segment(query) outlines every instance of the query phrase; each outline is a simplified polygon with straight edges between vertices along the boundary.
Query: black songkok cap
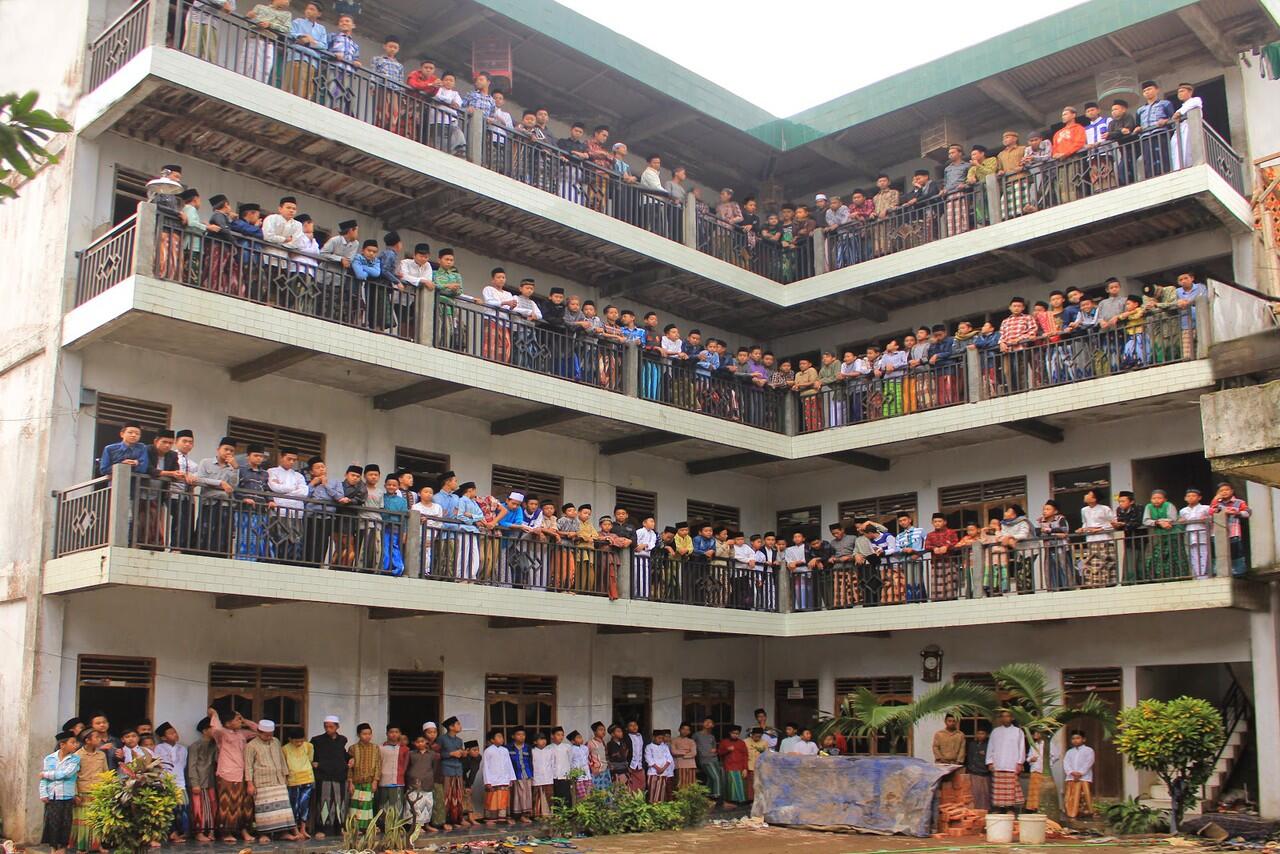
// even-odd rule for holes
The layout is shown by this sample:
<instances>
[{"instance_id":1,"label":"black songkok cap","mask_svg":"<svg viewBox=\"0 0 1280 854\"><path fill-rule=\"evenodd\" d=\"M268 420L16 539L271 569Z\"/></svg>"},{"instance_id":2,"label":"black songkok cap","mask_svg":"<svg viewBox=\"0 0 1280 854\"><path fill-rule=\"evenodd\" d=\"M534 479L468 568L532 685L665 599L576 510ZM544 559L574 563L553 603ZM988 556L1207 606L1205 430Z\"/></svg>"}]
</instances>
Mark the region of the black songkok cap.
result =
<instances>
[{"instance_id":1,"label":"black songkok cap","mask_svg":"<svg viewBox=\"0 0 1280 854\"><path fill-rule=\"evenodd\" d=\"M345 232L357 227L358 224L356 220L347 220L339 222L338 227L339 232Z\"/></svg>"},{"instance_id":2,"label":"black songkok cap","mask_svg":"<svg viewBox=\"0 0 1280 854\"><path fill-rule=\"evenodd\" d=\"M348 466L347 473L363 474L363 471L361 467L353 464Z\"/></svg>"}]
</instances>

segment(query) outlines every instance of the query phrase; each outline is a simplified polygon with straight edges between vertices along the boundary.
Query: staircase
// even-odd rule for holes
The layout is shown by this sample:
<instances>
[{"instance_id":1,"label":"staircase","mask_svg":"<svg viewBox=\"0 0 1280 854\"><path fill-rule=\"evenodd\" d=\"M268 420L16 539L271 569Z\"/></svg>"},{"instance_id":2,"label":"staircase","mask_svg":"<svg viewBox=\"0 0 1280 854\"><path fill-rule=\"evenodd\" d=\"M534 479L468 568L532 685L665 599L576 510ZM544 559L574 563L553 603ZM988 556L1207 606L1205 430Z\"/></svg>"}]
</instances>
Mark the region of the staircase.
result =
<instances>
[{"instance_id":1,"label":"staircase","mask_svg":"<svg viewBox=\"0 0 1280 854\"><path fill-rule=\"evenodd\" d=\"M1218 756L1212 775L1201 791L1199 803L1186 811L1186 816L1215 811L1236 764L1247 747L1251 704L1240 685L1234 679L1220 706L1227 738ZM1162 782L1151 785L1148 795L1141 799L1148 805L1159 810L1169 810L1173 806L1167 788Z\"/></svg>"}]
</instances>

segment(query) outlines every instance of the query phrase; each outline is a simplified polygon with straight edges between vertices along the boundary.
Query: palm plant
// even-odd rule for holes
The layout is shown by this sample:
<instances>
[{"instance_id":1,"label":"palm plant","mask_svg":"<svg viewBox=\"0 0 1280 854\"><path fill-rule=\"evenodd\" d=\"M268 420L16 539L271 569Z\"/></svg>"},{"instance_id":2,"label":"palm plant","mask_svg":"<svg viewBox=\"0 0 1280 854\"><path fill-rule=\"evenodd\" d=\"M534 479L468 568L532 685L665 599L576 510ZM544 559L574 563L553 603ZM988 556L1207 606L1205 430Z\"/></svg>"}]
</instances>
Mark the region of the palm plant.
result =
<instances>
[{"instance_id":1,"label":"palm plant","mask_svg":"<svg viewBox=\"0 0 1280 854\"><path fill-rule=\"evenodd\" d=\"M958 715L990 715L996 706L996 696L990 689L972 682L960 681L939 685L909 704L895 705L882 704L878 696L867 688L860 688L846 696L841 703L836 714L822 716L820 727L820 738L830 733L863 738L882 736L895 741L906 736L916 724L927 718L948 714Z\"/></svg>"}]
</instances>

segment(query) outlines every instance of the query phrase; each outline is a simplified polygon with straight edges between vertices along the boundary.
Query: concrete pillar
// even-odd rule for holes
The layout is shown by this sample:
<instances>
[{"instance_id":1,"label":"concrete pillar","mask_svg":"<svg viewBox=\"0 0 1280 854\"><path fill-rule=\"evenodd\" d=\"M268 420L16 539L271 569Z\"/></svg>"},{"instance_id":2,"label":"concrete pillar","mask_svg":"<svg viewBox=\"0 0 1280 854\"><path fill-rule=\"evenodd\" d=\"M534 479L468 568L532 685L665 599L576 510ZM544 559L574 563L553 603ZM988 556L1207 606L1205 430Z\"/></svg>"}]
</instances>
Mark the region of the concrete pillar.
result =
<instances>
[{"instance_id":1,"label":"concrete pillar","mask_svg":"<svg viewBox=\"0 0 1280 854\"><path fill-rule=\"evenodd\" d=\"M1213 342L1213 329L1212 316L1213 308L1207 297L1199 297L1195 302L1194 308L1195 316L1195 358L1200 359L1208 358L1210 346Z\"/></svg>"},{"instance_id":2,"label":"concrete pillar","mask_svg":"<svg viewBox=\"0 0 1280 854\"><path fill-rule=\"evenodd\" d=\"M147 40L147 46L166 47L168 36L168 20L170 3L166 0L151 0L149 16L149 36Z\"/></svg>"},{"instance_id":3,"label":"concrete pillar","mask_svg":"<svg viewBox=\"0 0 1280 854\"><path fill-rule=\"evenodd\" d=\"M617 581L618 598L623 601L632 599L632 582L633 554L629 549L624 549L619 552L618 576Z\"/></svg>"},{"instance_id":4,"label":"concrete pillar","mask_svg":"<svg viewBox=\"0 0 1280 854\"><path fill-rule=\"evenodd\" d=\"M1204 165L1207 161L1203 112L1201 109L1192 109L1185 114L1186 132L1190 165ZM1173 136L1172 145L1180 145L1181 127Z\"/></svg>"},{"instance_id":5,"label":"concrete pillar","mask_svg":"<svg viewBox=\"0 0 1280 854\"><path fill-rule=\"evenodd\" d=\"M967 388L967 400L971 403L977 403L982 399L983 389L981 362L981 353L975 348L965 348L965 372Z\"/></svg>"},{"instance_id":6,"label":"concrete pillar","mask_svg":"<svg viewBox=\"0 0 1280 854\"><path fill-rule=\"evenodd\" d=\"M1212 548L1213 562L1211 574L1218 577L1229 577L1231 572L1230 539L1226 513L1217 513L1212 516Z\"/></svg>"},{"instance_id":7,"label":"concrete pillar","mask_svg":"<svg viewBox=\"0 0 1280 854\"><path fill-rule=\"evenodd\" d=\"M697 211L697 202L691 190L686 195L683 202L683 244L696 250L698 246Z\"/></svg>"},{"instance_id":8,"label":"concrete pillar","mask_svg":"<svg viewBox=\"0 0 1280 854\"><path fill-rule=\"evenodd\" d=\"M133 467L122 464L118 464L112 467L111 475L110 518L109 541L110 545L116 547L127 547L129 543L132 483Z\"/></svg>"},{"instance_id":9,"label":"concrete pillar","mask_svg":"<svg viewBox=\"0 0 1280 854\"><path fill-rule=\"evenodd\" d=\"M422 532L423 524L421 515L410 509L406 526L406 533L402 551L405 565L404 576L410 578L418 578L422 573Z\"/></svg>"},{"instance_id":10,"label":"concrete pillar","mask_svg":"<svg viewBox=\"0 0 1280 854\"><path fill-rule=\"evenodd\" d=\"M827 240L826 232L821 228L817 228L812 235L813 268L815 276L828 272L828 256L826 244Z\"/></svg>"},{"instance_id":11,"label":"concrete pillar","mask_svg":"<svg viewBox=\"0 0 1280 854\"><path fill-rule=\"evenodd\" d=\"M1268 609L1250 613L1250 634L1253 684L1252 691L1256 743L1260 746L1280 744L1280 661L1277 651L1280 646L1280 585L1273 583L1268 586ZM1258 790L1257 797L1260 815L1268 819L1280 818L1280 753L1264 747L1256 752L1258 767Z\"/></svg>"},{"instance_id":12,"label":"concrete pillar","mask_svg":"<svg viewBox=\"0 0 1280 854\"><path fill-rule=\"evenodd\" d=\"M777 574L777 594L778 614L792 613L792 601L790 579L790 574L784 563L780 563L776 570Z\"/></svg>"},{"instance_id":13,"label":"concrete pillar","mask_svg":"<svg viewBox=\"0 0 1280 854\"><path fill-rule=\"evenodd\" d=\"M427 346L434 346L435 330L435 307L436 299L434 291L424 288L419 288L415 305L417 337L417 342Z\"/></svg>"},{"instance_id":14,"label":"concrete pillar","mask_svg":"<svg viewBox=\"0 0 1280 854\"><path fill-rule=\"evenodd\" d=\"M782 410L783 433L789 437L798 435L800 422L799 415L799 403L797 395L789 391L784 390L779 392L781 396L780 403Z\"/></svg>"},{"instance_id":15,"label":"concrete pillar","mask_svg":"<svg viewBox=\"0 0 1280 854\"><path fill-rule=\"evenodd\" d=\"M473 164L484 165L484 147L486 124L483 114L467 114L466 129L466 159Z\"/></svg>"},{"instance_id":16,"label":"concrete pillar","mask_svg":"<svg viewBox=\"0 0 1280 854\"><path fill-rule=\"evenodd\" d=\"M137 209L132 263L134 275L155 277L157 208L153 203L140 202Z\"/></svg>"},{"instance_id":17,"label":"concrete pillar","mask_svg":"<svg viewBox=\"0 0 1280 854\"><path fill-rule=\"evenodd\" d=\"M985 553L984 547L978 542L970 546L970 565L969 594L971 598L984 598L983 583L985 575L984 559Z\"/></svg>"},{"instance_id":18,"label":"concrete pillar","mask_svg":"<svg viewBox=\"0 0 1280 854\"><path fill-rule=\"evenodd\" d=\"M1131 665L1122 666L1122 689L1121 708L1130 708L1134 706L1143 698L1140 692L1139 682L1142 668ZM1128 762L1122 762L1122 795L1126 797L1138 797L1142 794L1140 772Z\"/></svg>"},{"instance_id":19,"label":"concrete pillar","mask_svg":"<svg viewBox=\"0 0 1280 854\"><path fill-rule=\"evenodd\" d=\"M989 224L993 225L999 223L1002 218L1002 210L1000 190L1000 179L993 174L986 177L982 191L986 193L987 203L987 212Z\"/></svg>"},{"instance_id":20,"label":"concrete pillar","mask_svg":"<svg viewBox=\"0 0 1280 854\"><path fill-rule=\"evenodd\" d=\"M639 376L641 368L641 347L628 345L623 347L623 393L629 397L638 398L640 393L639 384Z\"/></svg>"}]
</instances>

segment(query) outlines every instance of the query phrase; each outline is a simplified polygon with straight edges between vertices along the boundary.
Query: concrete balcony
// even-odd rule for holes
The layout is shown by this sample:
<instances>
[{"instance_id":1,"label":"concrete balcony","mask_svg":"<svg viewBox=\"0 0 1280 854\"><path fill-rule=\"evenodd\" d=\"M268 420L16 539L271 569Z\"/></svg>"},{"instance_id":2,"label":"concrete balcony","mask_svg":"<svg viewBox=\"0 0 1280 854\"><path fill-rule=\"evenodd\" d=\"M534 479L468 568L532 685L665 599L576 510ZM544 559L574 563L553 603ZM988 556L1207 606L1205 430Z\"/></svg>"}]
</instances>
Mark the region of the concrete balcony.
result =
<instances>
[{"instance_id":1,"label":"concrete balcony","mask_svg":"<svg viewBox=\"0 0 1280 854\"><path fill-rule=\"evenodd\" d=\"M1194 112L1188 121L1186 168L1166 173L1134 154L1120 179L1047 195L1035 213L1006 212L1002 199L1018 189L994 185L978 188L973 210L985 209L972 228L948 231L941 208L928 224L907 214L865 239L868 249L853 262L826 247L820 237L796 251L789 264L768 245L755 250L690 207L680 210L656 197L645 198L609 176L564 171L565 157L511 139L497 142L480 124L441 125L433 109L355 69L327 67L296 94L271 74L256 75L243 56L266 48L261 35L234 18L223 21L225 45L207 60L164 45L181 45L181 33L168 32L167 1L143 0L90 48L89 92L80 103L75 124L88 138L109 130L195 157L216 149L219 163L273 183L332 188L332 198L396 227L414 226L452 242L537 266L566 270L610 296L627 295L695 317L714 311L756 338L807 330L854 316L875 317L931 298L1032 274L1050 279L1059 267L1196 231L1219 228L1245 234L1252 225L1239 158ZM1057 172L1033 179L1057 186Z\"/></svg>"},{"instance_id":2,"label":"concrete balcony","mask_svg":"<svg viewBox=\"0 0 1280 854\"><path fill-rule=\"evenodd\" d=\"M135 477L127 466L117 466L111 475L58 493L53 558L45 564L42 584L45 595L71 594L112 585L208 593L220 609L302 602L356 605L383 619L437 613L484 615L499 622L592 624L636 631L679 631L768 636L843 634L1202 609L1262 607L1253 587L1231 579L1225 525L1205 534L1136 532L1098 545L1079 538L1052 542L1027 541L1012 549L979 544L950 556L886 557L881 564L795 573L778 566L747 567L696 558L637 557L630 552L470 533L449 523L426 528L415 513L349 511L316 498L296 509L266 508L265 495L256 507L195 491L180 491ZM399 537L393 559L387 536Z\"/></svg>"}]
</instances>

